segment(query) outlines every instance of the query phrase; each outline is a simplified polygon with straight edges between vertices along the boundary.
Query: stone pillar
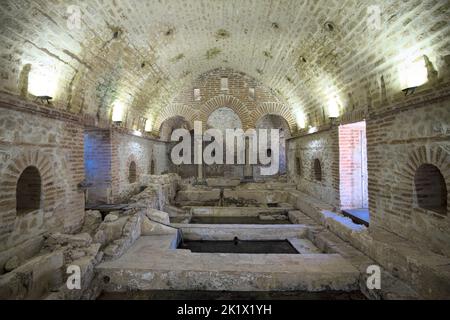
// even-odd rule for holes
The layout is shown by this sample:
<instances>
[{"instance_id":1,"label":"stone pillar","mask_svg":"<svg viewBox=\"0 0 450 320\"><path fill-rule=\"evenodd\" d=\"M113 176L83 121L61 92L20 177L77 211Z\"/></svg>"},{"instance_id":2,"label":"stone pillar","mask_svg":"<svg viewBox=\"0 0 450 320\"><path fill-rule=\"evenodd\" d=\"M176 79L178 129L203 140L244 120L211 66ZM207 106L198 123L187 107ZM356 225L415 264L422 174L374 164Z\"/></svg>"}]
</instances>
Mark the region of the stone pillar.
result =
<instances>
[{"instance_id":1,"label":"stone pillar","mask_svg":"<svg viewBox=\"0 0 450 320\"><path fill-rule=\"evenodd\" d=\"M253 180L253 169L251 164L250 163L250 155L249 140L247 139L245 139L245 157L244 176L245 180Z\"/></svg>"}]
</instances>

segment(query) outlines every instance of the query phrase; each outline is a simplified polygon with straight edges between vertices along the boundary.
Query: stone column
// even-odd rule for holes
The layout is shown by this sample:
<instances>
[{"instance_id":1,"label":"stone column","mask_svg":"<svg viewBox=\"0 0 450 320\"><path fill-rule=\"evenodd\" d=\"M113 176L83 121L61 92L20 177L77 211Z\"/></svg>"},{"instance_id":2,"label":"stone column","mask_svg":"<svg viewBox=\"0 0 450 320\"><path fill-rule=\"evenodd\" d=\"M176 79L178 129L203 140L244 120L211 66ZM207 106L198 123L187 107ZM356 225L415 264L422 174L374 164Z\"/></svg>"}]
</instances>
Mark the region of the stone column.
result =
<instances>
[{"instance_id":1,"label":"stone column","mask_svg":"<svg viewBox=\"0 0 450 320\"><path fill-rule=\"evenodd\" d=\"M251 164L250 163L250 155L249 140L247 139L245 139L245 158L244 175L244 179L247 180L253 180L253 169Z\"/></svg>"}]
</instances>

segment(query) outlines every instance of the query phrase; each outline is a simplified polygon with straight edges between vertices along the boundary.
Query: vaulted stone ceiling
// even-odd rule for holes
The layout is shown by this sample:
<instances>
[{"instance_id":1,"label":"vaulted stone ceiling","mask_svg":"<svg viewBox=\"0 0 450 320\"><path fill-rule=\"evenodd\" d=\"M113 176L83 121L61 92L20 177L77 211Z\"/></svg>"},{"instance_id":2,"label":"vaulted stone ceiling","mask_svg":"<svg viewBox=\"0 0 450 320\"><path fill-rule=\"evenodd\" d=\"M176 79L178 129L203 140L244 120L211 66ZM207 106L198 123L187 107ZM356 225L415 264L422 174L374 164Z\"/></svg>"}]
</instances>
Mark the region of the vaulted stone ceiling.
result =
<instances>
[{"instance_id":1,"label":"vaulted stone ceiling","mask_svg":"<svg viewBox=\"0 0 450 320\"><path fill-rule=\"evenodd\" d=\"M449 40L450 2L445 0L388 1L350 0L172 0L168 1L118 0L87 1L75 0L2 0L0 4L1 78L1 90L20 94L29 69L25 66L30 63L28 90L34 94L54 95L56 107L108 119L113 102L121 101L133 114L155 119L162 109L170 103L180 89L208 70L221 67L234 69L255 78L271 89L289 107L300 123L312 112L331 113L330 107L338 108L340 113L353 109L364 108L380 100L380 89L389 97L397 94L404 87L401 71L425 54L429 60L429 67L441 73L448 71L450 48Z\"/></svg>"}]
</instances>

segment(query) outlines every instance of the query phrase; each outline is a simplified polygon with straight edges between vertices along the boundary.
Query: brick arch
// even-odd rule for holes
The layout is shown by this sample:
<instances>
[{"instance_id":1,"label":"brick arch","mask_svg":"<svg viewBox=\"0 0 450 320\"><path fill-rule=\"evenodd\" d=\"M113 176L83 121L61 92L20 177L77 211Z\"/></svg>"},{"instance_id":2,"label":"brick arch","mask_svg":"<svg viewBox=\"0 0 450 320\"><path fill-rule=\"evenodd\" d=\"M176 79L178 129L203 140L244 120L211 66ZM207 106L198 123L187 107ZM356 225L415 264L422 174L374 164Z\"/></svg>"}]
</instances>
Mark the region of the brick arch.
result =
<instances>
[{"instance_id":1,"label":"brick arch","mask_svg":"<svg viewBox=\"0 0 450 320\"><path fill-rule=\"evenodd\" d=\"M320 157L314 157L312 158L310 177L311 175L311 180L317 183L323 183L325 179L324 170L324 163L322 158Z\"/></svg>"},{"instance_id":2,"label":"brick arch","mask_svg":"<svg viewBox=\"0 0 450 320\"><path fill-rule=\"evenodd\" d=\"M248 109L242 101L233 96L229 95L220 95L211 99L204 104L201 108L197 120L202 121L203 124L206 125L208 119L211 114L216 110L223 107L227 107L233 110L237 114L241 121L244 130L250 128L252 123Z\"/></svg>"},{"instance_id":3,"label":"brick arch","mask_svg":"<svg viewBox=\"0 0 450 320\"><path fill-rule=\"evenodd\" d=\"M450 190L450 155L449 151L440 146L436 146L430 147L422 146L416 148L409 153L406 163L400 167L396 174L400 177L399 188L404 191L405 196L410 199L393 199L394 205L395 207L399 207L403 205L405 200L412 204L414 210L425 211L425 209L419 208L417 205L414 178L419 167L425 164L430 164L438 168L445 180L447 190ZM447 215L450 210L449 197L447 191Z\"/></svg>"},{"instance_id":4,"label":"brick arch","mask_svg":"<svg viewBox=\"0 0 450 320\"><path fill-rule=\"evenodd\" d=\"M286 120L292 134L296 128L296 122L294 116L289 108L283 104L274 102L265 102L256 109L252 114L252 118L254 121L253 126L255 126L257 122L263 117L270 114L280 116Z\"/></svg>"},{"instance_id":5,"label":"brick arch","mask_svg":"<svg viewBox=\"0 0 450 320\"><path fill-rule=\"evenodd\" d=\"M55 208L56 189L55 187L52 160L52 156L36 150L21 153L17 156L10 159L6 165L0 177L0 194L5 198L1 201L0 208L0 223L6 230L1 236L2 237L14 231L14 226L17 215L16 209L17 205L16 200L17 195L16 190L18 181L22 173L26 168L31 166L38 169L41 179L42 186L41 197L41 209L42 213L53 212Z\"/></svg>"},{"instance_id":6,"label":"brick arch","mask_svg":"<svg viewBox=\"0 0 450 320\"><path fill-rule=\"evenodd\" d=\"M180 116L186 119L190 124L193 128L193 122L198 116L198 112L190 107L186 105L180 104L172 104L162 110L155 122L154 129L153 127L154 132L159 132L163 123L167 120L174 117Z\"/></svg>"},{"instance_id":7,"label":"brick arch","mask_svg":"<svg viewBox=\"0 0 450 320\"><path fill-rule=\"evenodd\" d=\"M139 179L142 175L142 169L139 165L134 154L131 154L128 158L126 163L125 172L125 180L128 184L129 182L130 170L130 166L132 162L134 162L136 167L136 180L133 182L135 183L139 181Z\"/></svg>"}]
</instances>

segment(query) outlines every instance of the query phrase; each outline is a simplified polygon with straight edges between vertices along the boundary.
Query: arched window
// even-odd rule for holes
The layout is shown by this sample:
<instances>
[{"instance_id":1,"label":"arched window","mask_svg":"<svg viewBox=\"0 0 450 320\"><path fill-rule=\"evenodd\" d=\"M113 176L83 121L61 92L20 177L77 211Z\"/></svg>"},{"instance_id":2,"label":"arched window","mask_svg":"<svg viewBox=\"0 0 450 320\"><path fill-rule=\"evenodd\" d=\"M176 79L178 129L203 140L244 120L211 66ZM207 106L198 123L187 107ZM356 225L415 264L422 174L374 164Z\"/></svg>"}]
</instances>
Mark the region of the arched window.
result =
<instances>
[{"instance_id":1,"label":"arched window","mask_svg":"<svg viewBox=\"0 0 450 320\"><path fill-rule=\"evenodd\" d=\"M33 166L28 166L22 173L19 178L16 189L16 210L18 214L25 214L37 210L41 209L41 195L42 183L40 174L38 169Z\"/></svg>"},{"instance_id":2,"label":"arched window","mask_svg":"<svg viewBox=\"0 0 450 320\"><path fill-rule=\"evenodd\" d=\"M300 176L302 175L302 166L300 157L296 157L296 165L297 175Z\"/></svg>"},{"instance_id":3,"label":"arched window","mask_svg":"<svg viewBox=\"0 0 450 320\"><path fill-rule=\"evenodd\" d=\"M156 174L155 173L155 161L152 159L150 163L149 173L152 175Z\"/></svg>"},{"instance_id":4,"label":"arched window","mask_svg":"<svg viewBox=\"0 0 450 320\"><path fill-rule=\"evenodd\" d=\"M131 183L135 183L137 179L136 164L133 160L130 164L129 169L129 182Z\"/></svg>"},{"instance_id":5,"label":"arched window","mask_svg":"<svg viewBox=\"0 0 450 320\"><path fill-rule=\"evenodd\" d=\"M444 178L439 170L436 166L429 164L423 164L417 170L414 179L417 201L419 207L424 209L433 211L445 215L447 211L447 190Z\"/></svg>"},{"instance_id":6,"label":"arched window","mask_svg":"<svg viewBox=\"0 0 450 320\"><path fill-rule=\"evenodd\" d=\"M316 159L314 161L314 176L316 181L322 181L322 172L320 160Z\"/></svg>"}]
</instances>

